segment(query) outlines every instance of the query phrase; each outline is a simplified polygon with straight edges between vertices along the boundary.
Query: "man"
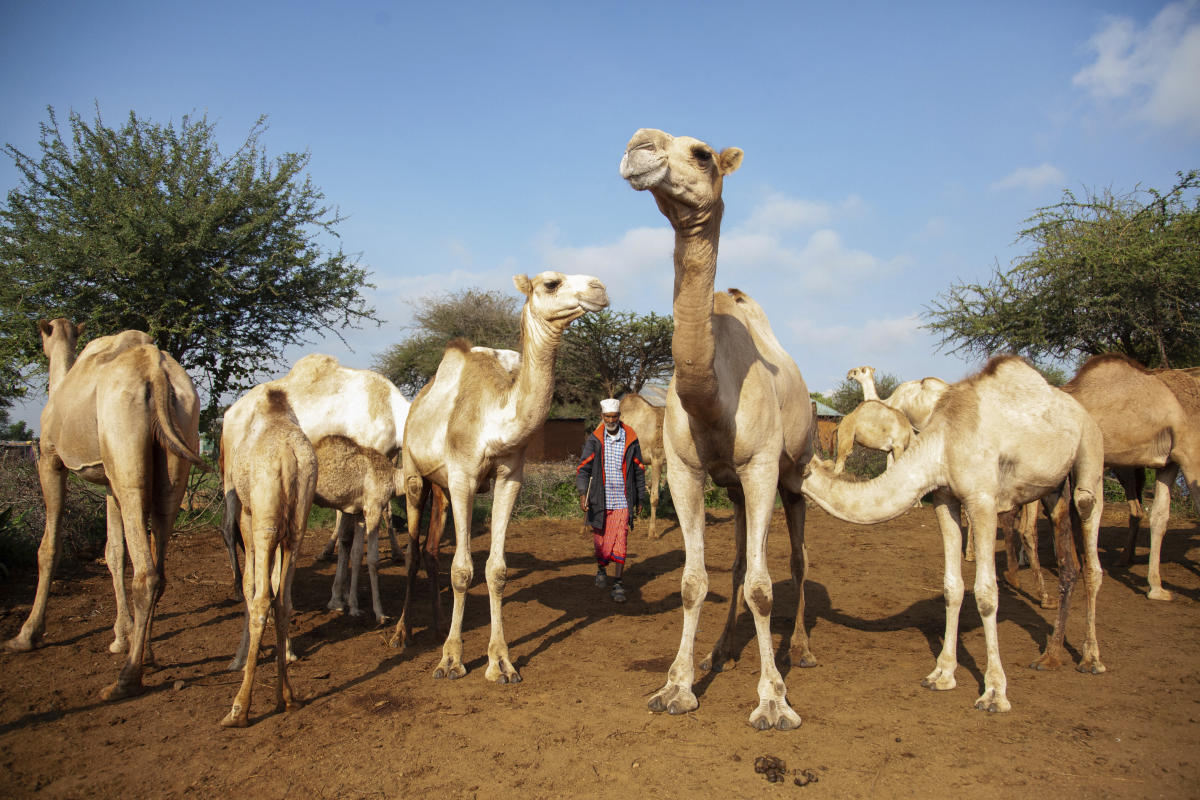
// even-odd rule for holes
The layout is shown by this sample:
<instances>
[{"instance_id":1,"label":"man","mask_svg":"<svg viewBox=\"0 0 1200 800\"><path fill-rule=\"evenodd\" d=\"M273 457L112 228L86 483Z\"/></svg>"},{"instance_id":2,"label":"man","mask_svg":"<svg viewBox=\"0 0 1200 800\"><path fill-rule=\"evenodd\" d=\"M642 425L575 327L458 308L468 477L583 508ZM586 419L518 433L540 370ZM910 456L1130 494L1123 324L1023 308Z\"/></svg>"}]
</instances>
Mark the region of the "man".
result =
<instances>
[{"instance_id":1,"label":"man","mask_svg":"<svg viewBox=\"0 0 1200 800\"><path fill-rule=\"evenodd\" d=\"M602 588L607 584L606 564L614 563L614 575L610 598L621 604L626 598L622 577L626 555L627 538L633 519L646 499L645 476L640 447L634 430L620 421L619 401L609 397L601 402L602 422L586 439L577 473L577 489L580 495L580 504L593 531L594 546L598 569L595 579L596 586Z\"/></svg>"}]
</instances>

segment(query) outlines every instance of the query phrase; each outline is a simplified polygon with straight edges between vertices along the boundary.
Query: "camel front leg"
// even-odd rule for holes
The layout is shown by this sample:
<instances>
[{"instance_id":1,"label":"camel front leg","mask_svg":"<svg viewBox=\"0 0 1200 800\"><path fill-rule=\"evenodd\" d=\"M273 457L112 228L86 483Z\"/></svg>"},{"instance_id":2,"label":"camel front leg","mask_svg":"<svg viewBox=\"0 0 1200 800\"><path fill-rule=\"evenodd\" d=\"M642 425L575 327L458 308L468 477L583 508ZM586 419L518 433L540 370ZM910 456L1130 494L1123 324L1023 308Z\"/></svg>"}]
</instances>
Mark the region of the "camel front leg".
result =
<instances>
[{"instance_id":1,"label":"camel front leg","mask_svg":"<svg viewBox=\"0 0 1200 800\"><path fill-rule=\"evenodd\" d=\"M133 629L133 620L128 605L124 582L125 542L120 507L111 491L106 494L106 521L107 531L105 553L106 564L112 580L116 605L116 617L114 625L114 640L109 646L109 653L123 653L129 646L128 638Z\"/></svg>"},{"instance_id":2,"label":"camel front leg","mask_svg":"<svg viewBox=\"0 0 1200 800\"><path fill-rule=\"evenodd\" d=\"M943 540L944 562L943 590L945 605L945 624L942 650L937 658L934 670L922 680L922 685L932 690L949 690L956 687L957 644L958 624L963 596L965 591L961 568L962 558L962 532L960 527L961 505L947 490L939 490L934 493L934 510Z\"/></svg>"},{"instance_id":3,"label":"camel front leg","mask_svg":"<svg viewBox=\"0 0 1200 800\"><path fill-rule=\"evenodd\" d=\"M511 661L503 629L502 614L502 599L506 581L505 541L508 522L523 480L523 461L524 455L523 450L512 463L499 465L496 475L493 497L490 551L485 570L490 602L491 632L488 649L488 666L485 675L489 681L504 683L516 683L521 681L521 677Z\"/></svg>"},{"instance_id":4,"label":"camel front leg","mask_svg":"<svg viewBox=\"0 0 1200 800\"><path fill-rule=\"evenodd\" d=\"M1128 531L1128 537L1124 551L1115 563L1119 566L1130 566L1133 562L1136 552L1136 545L1143 513L1141 497L1145 481L1145 469L1141 467L1135 468L1115 468L1113 472L1123 489L1129 510Z\"/></svg>"},{"instance_id":5,"label":"camel front leg","mask_svg":"<svg viewBox=\"0 0 1200 800\"><path fill-rule=\"evenodd\" d=\"M465 605L465 596L473 578L473 565L470 551L471 543L470 529L476 488L474 478L453 475L448 482L456 537L456 545L451 567L451 585L453 592L453 607L450 627L443 646L443 656L434 671L434 677L457 679L467 674L462 659L462 624Z\"/></svg>"},{"instance_id":6,"label":"camel front leg","mask_svg":"<svg viewBox=\"0 0 1200 800\"><path fill-rule=\"evenodd\" d=\"M651 484L649 488L650 514L650 520L648 532L648 538L653 539L661 538L657 530L657 510L660 494L660 484L663 458L660 454L651 465Z\"/></svg>"},{"instance_id":7,"label":"camel front leg","mask_svg":"<svg viewBox=\"0 0 1200 800\"><path fill-rule=\"evenodd\" d=\"M1178 475L1179 467L1175 462L1169 462L1164 466L1156 471L1156 482L1153 502L1150 514L1150 549L1148 570L1149 598L1153 600L1168 601L1172 600L1172 593L1162 587L1160 572L1161 544L1169 522L1170 502L1170 491Z\"/></svg>"},{"instance_id":8,"label":"camel front leg","mask_svg":"<svg viewBox=\"0 0 1200 800\"><path fill-rule=\"evenodd\" d=\"M786 697L786 685L775 661L770 625L773 606L773 586L767 566L766 549L778 478L777 460L768 465L752 464L739 475L746 498L747 531L745 593L746 603L753 616L756 630L760 663L758 690L759 704L749 717L750 725L759 730L794 730L800 726L802 717L789 706Z\"/></svg>"},{"instance_id":9,"label":"camel front leg","mask_svg":"<svg viewBox=\"0 0 1200 800\"><path fill-rule=\"evenodd\" d=\"M1098 479L1088 488L1091 493L1091 503L1086 502L1077 487L1076 494L1076 512L1071 519L1074 524L1078 524L1083 554L1083 570L1086 595L1086 634L1080 662L1076 667L1078 671L1101 675L1106 669L1100 659L1095 623L1097 601L1103 576L1098 553L1098 542L1103 504L1103 490L1102 479Z\"/></svg>"},{"instance_id":10,"label":"camel front leg","mask_svg":"<svg viewBox=\"0 0 1200 800\"><path fill-rule=\"evenodd\" d=\"M353 538L357 533L354 515L337 512L333 538L336 542L336 558L337 564L331 588L331 596L326 610L343 612L356 607L356 603L348 593L347 586L352 563L357 564L353 556L354 543Z\"/></svg>"},{"instance_id":11,"label":"camel front leg","mask_svg":"<svg viewBox=\"0 0 1200 800\"><path fill-rule=\"evenodd\" d=\"M60 556L60 525L65 493L66 469L58 457L44 453L38 460L38 471L45 507L45 528L38 552L38 582L31 610L18 635L5 643L5 649L11 652L25 652L41 645L45 627L45 615L52 581Z\"/></svg>"},{"instance_id":12,"label":"camel front leg","mask_svg":"<svg viewBox=\"0 0 1200 800\"><path fill-rule=\"evenodd\" d=\"M745 497L739 487L731 487L727 490L734 507L735 530L735 556L731 571L732 575L732 585L725 626L709 654L700 662L701 670L718 672L736 667L737 663L731 650L731 645L737 619L741 612L744 598L743 589L746 570L746 520Z\"/></svg>"},{"instance_id":13,"label":"camel front leg","mask_svg":"<svg viewBox=\"0 0 1200 800\"><path fill-rule=\"evenodd\" d=\"M1059 576L1059 595L1058 612L1054 626L1043 653L1031 664L1031 668L1042 670L1058 669L1067 657L1064 648L1065 627L1074 586L1078 576L1079 564L1070 521L1068 488L1064 486L1059 492L1047 496L1042 500L1053 529Z\"/></svg>"},{"instance_id":14,"label":"camel front leg","mask_svg":"<svg viewBox=\"0 0 1200 800\"><path fill-rule=\"evenodd\" d=\"M382 509L375 507L365 511L364 516L366 530L367 534L366 555L368 574L371 590L372 606L378 625L385 625L387 620L382 608L379 586L378 566L379 556L379 536L381 528L386 524L384 512L386 508ZM357 589L353 580L351 587L352 594Z\"/></svg>"},{"instance_id":15,"label":"camel front leg","mask_svg":"<svg viewBox=\"0 0 1200 800\"><path fill-rule=\"evenodd\" d=\"M994 553L996 536L996 512L993 498L974 498L967 510L975 527L975 574L974 591L976 603L983 625L987 652L987 663L984 675L984 691L975 704L976 708L993 712L1005 712L1011 709L1006 693L1006 678L999 655L997 624L998 590L995 571Z\"/></svg>"},{"instance_id":16,"label":"camel front leg","mask_svg":"<svg viewBox=\"0 0 1200 800\"><path fill-rule=\"evenodd\" d=\"M790 570L796 593L795 621L790 641L781 642L779 663L792 663L804 668L816 667L818 662L811 648L805 624L805 587L808 570L808 558L805 540L806 501L799 492L793 493L781 485L780 490L791 547Z\"/></svg>"}]
</instances>

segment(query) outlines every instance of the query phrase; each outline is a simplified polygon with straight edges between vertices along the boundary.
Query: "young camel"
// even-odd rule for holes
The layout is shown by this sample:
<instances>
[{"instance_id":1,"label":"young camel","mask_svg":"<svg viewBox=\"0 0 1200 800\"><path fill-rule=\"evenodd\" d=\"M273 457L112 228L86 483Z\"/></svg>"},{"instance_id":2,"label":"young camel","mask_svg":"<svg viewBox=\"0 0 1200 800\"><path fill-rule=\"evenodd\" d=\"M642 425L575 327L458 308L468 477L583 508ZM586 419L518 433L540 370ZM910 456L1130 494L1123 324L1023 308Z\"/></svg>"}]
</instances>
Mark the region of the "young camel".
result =
<instances>
[{"instance_id":1,"label":"young camel","mask_svg":"<svg viewBox=\"0 0 1200 800\"><path fill-rule=\"evenodd\" d=\"M295 565L316 488L318 464L312 445L303 433L283 391L276 387L249 393L253 406L250 420L226 464L232 481L228 489L237 494L241 534L247 561L242 579L247 611L243 640L252 656L245 659L243 679L228 715L221 722L222 727L247 727L259 645L269 612L273 610L276 633L275 659L277 664L276 711L291 710L298 704L287 676L288 630L291 612L291 588Z\"/></svg>"},{"instance_id":2,"label":"young camel","mask_svg":"<svg viewBox=\"0 0 1200 800\"><path fill-rule=\"evenodd\" d=\"M1078 402L1046 383L1039 373L1016 356L994 357L982 372L948 388L915 444L886 472L869 482L857 483L834 478L826 463L812 462L802 492L835 517L859 524L881 523L904 512L915 498L935 489L935 509L944 542L946 621L943 648L934 670L921 683L930 689L945 690L955 687L958 618L962 600L960 511L964 509L980 533L975 537L976 571L974 590L988 649L984 691L975 704L980 709L1005 712L1010 709L996 631L997 588L994 561L997 514L1050 495L1060 567L1060 606L1054 629L1043 653L1033 667L1056 668L1064 659L1063 639L1070 596L1077 576L1078 562L1070 525L1065 481L1069 476L1084 545L1087 630L1079 671L1103 672L1095 630L1095 604L1102 576L1097 548L1102 503L1103 439L1099 427Z\"/></svg>"},{"instance_id":3,"label":"young camel","mask_svg":"<svg viewBox=\"0 0 1200 800\"><path fill-rule=\"evenodd\" d=\"M629 393L621 396L619 408L622 420L635 430L641 443L643 458L651 465L651 474L649 484L650 520L647 536L652 539L657 538L657 507L659 498L662 469L665 461L665 454L662 434L665 415L665 407L654 406L639 394Z\"/></svg>"},{"instance_id":4,"label":"young camel","mask_svg":"<svg viewBox=\"0 0 1200 800\"><path fill-rule=\"evenodd\" d=\"M900 411L890 407L878 400L865 400L841 421L837 428L835 474L842 474L846 462L856 443L869 449L884 451L887 455L887 468L891 467L895 460L912 444L913 430L906 416Z\"/></svg>"},{"instance_id":5,"label":"young camel","mask_svg":"<svg viewBox=\"0 0 1200 800\"><path fill-rule=\"evenodd\" d=\"M59 558L59 531L68 469L84 479L107 487L107 528L106 561L112 577L117 608L111 652L129 651L117 681L103 690L102 699L111 700L141 693L143 661L154 662L150 641L154 609L165 588L165 552L184 493L191 463L208 469L198 454L199 400L189 376L170 355L158 349L147 334L133 330L91 341L76 358L75 349L82 327L60 318L39 323L44 351L49 361L48 401L41 415L41 438L38 471L46 509L45 530L38 554L38 584L32 610L17 636L5 643L9 651L27 651L40 644L53 572ZM133 564L132 620L124 588L124 562L126 545Z\"/></svg>"},{"instance_id":6,"label":"young camel","mask_svg":"<svg viewBox=\"0 0 1200 800\"><path fill-rule=\"evenodd\" d=\"M462 660L462 626L466 592L474 576L470 550L472 512L475 494L494 477L490 551L486 564L486 579L490 598L491 628L486 679L507 684L521 679L509 656L500 614L506 573L504 547L507 524L523 478L525 449L531 435L546 420L554 387L554 364L566 325L588 312L600 310L609 304L605 287L596 277L565 274L550 271L533 277L514 276L515 287L527 297L521 312L521 350L518 363L490 348L473 348L463 339L450 341L435 376L414 399L408 418L402 455L409 530L409 564L414 564L414 542L420 521L421 503L433 483L446 489L453 511L456 546L450 574L454 601L451 623L434 676L457 678L467 673ZM398 623L393 641L409 638L407 607ZM410 588L415 568L407 575Z\"/></svg>"},{"instance_id":7,"label":"young camel","mask_svg":"<svg viewBox=\"0 0 1200 800\"><path fill-rule=\"evenodd\" d=\"M917 432L921 431L927 423L939 398L950 385L936 377L928 377L899 384L886 400L879 397L874 379L874 368L869 366L859 366L848 371L847 378L858 382L862 387L865 400L878 400L886 405L903 413Z\"/></svg>"},{"instance_id":8,"label":"young camel","mask_svg":"<svg viewBox=\"0 0 1200 800\"><path fill-rule=\"evenodd\" d=\"M730 658L732 632L743 596L754 618L760 659L759 703L748 718L757 729L795 729L802 718L787 704L786 689L773 654L770 627L774 591L766 563L766 543L777 490L781 494L792 547L791 571L798 595L794 631L780 647L782 659L796 649L801 667L815 665L804 627L803 585L808 567L804 543L805 502L800 494L804 465L811 458L813 415L807 388L795 363L780 346L759 304L739 291L714 292L722 207L723 178L739 168L744 154L738 147L718 151L696 139L644 128L634 134L621 161L620 172L635 190L649 190L675 231L673 312L675 325L672 347L675 369L668 393L664 429L668 481L679 520L686 552L681 591L684 619L681 643L665 684L649 700L649 709L677 714L695 710L693 648L702 603L709 589L704 557L704 486L707 475L727 490L734 504L737 553L733 567L733 589L725 628L701 668L721 669Z\"/></svg>"}]
</instances>

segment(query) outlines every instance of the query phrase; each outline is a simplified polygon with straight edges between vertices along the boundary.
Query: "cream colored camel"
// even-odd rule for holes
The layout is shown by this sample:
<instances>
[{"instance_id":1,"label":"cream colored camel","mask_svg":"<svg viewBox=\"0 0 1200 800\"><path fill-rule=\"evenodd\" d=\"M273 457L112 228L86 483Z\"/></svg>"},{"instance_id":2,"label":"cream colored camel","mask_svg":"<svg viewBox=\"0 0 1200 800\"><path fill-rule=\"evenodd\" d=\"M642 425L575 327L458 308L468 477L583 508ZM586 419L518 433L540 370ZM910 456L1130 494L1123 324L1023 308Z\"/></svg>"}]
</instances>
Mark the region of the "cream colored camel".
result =
<instances>
[{"instance_id":1,"label":"cream colored camel","mask_svg":"<svg viewBox=\"0 0 1200 800\"><path fill-rule=\"evenodd\" d=\"M856 443L866 448L887 452L887 468L912 444L913 430L906 416L900 411L890 407L878 400L865 400L841 421L837 427L835 474L841 474L844 470L846 461Z\"/></svg>"},{"instance_id":2,"label":"cream colored camel","mask_svg":"<svg viewBox=\"0 0 1200 800\"><path fill-rule=\"evenodd\" d=\"M1118 469L1129 498L1134 477L1127 468L1156 468L1156 486L1150 514L1149 597L1156 600L1171 600L1171 593L1162 588L1160 573L1161 544L1169 518L1170 490L1181 468L1195 506L1200 512L1200 384L1184 370L1164 370L1148 371L1135 361L1121 354L1106 354L1090 358L1063 389L1081 403L1097 422L1103 434L1105 465ZM1137 521L1130 519L1131 535L1120 563L1130 564L1136 548Z\"/></svg>"},{"instance_id":3,"label":"cream colored camel","mask_svg":"<svg viewBox=\"0 0 1200 800\"><path fill-rule=\"evenodd\" d=\"M171 356L157 348L145 332L129 331L92 340L75 358L76 343L83 328L60 318L39 323L44 351L49 361L48 401L41 415L41 436L38 472L46 508L45 530L38 554L39 576L32 611L17 636L5 644L10 651L26 651L40 643L53 572L59 558L59 531L68 470L91 482L107 486L107 532L106 561L112 577L117 608L111 652L129 651L117 681L102 692L103 699L116 699L142 692L143 660L154 661L150 644L153 613L165 587L164 561L167 544L185 491L191 462L208 469L198 454L199 397L186 373ZM131 619L124 586L124 562L126 546L133 564Z\"/></svg>"},{"instance_id":4,"label":"cream colored camel","mask_svg":"<svg viewBox=\"0 0 1200 800\"><path fill-rule=\"evenodd\" d=\"M874 367L862 366L848 370L847 378L859 382L862 387L865 400L879 400L888 406L905 414L913 428L919 432L924 428L938 400L948 387L947 383L939 378L931 377L900 383L887 399L879 398L874 380Z\"/></svg>"},{"instance_id":5,"label":"cream colored camel","mask_svg":"<svg viewBox=\"0 0 1200 800\"><path fill-rule=\"evenodd\" d=\"M965 510L975 527L976 574L974 592L985 634L987 653L984 690L975 707L997 712L1010 710L996 632L997 587L994 560L997 514L1051 494L1060 564L1060 606L1054 630L1036 667L1053 668L1062 663L1066 615L1078 568L1065 495L1053 496L1069 476L1081 524L1086 559L1083 570L1087 599L1087 633L1078 670L1103 673L1095 631L1095 604L1102 576L1097 547L1102 504L1103 442L1099 427L1076 400L1047 384L1039 373L1019 358L1009 356L992 359L982 372L947 389L924 430L893 468L871 481L859 483L836 479L826 463L812 462L802 492L832 515L861 525L882 522L904 513L915 498L935 489L935 509L944 541L946 621L943 648L934 669L922 682L930 689L954 689L958 620L962 599L960 510Z\"/></svg>"},{"instance_id":6,"label":"cream colored camel","mask_svg":"<svg viewBox=\"0 0 1200 800\"><path fill-rule=\"evenodd\" d=\"M674 334L672 344L675 370L668 392L664 430L668 479L687 553L681 587L684 622L681 643L665 684L649 700L650 710L681 714L695 709L693 647L702 603L709 589L704 557L704 487L706 476L727 489L734 504L737 552L733 569L733 590L726 626L703 666L718 670L729 660L733 627L743 595L755 620L760 662L759 703L749 718L754 728L798 728L801 718L787 703L785 686L772 651L770 620L774 593L766 562L766 543L777 489L782 498L792 546L791 570L798 597L793 634L780 648L787 658L795 647L801 666L815 665L804 627L803 585L807 570L804 536L805 505L800 489L805 464L811 456L813 416L807 388L795 363L780 346L760 306L740 291L714 292L724 177L739 168L744 154L737 147L718 151L698 140L643 128L634 134L621 161L620 172L635 190L649 190L675 231Z\"/></svg>"},{"instance_id":7,"label":"cream colored camel","mask_svg":"<svg viewBox=\"0 0 1200 800\"><path fill-rule=\"evenodd\" d=\"M228 715L220 722L223 727L247 727L260 642L269 611L273 611L276 633L276 711L291 710L298 704L287 676L288 631L291 612L291 591L296 557L302 542L317 483L318 462L313 447L301 429L283 390L274 387L251 392L249 421L226 463L232 481L226 488L237 495L246 564L243 573L243 589L248 610L243 638L252 657L245 659L243 679Z\"/></svg>"},{"instance_id":8,"label":"cream colored camel","mask_svg":"<svg viewBox=\"0 0 1200 800\"><path fill-rule=\"evenodd\" d=\"M648 533L649 538L657 538L657 509L659 498L662 469L665 462L662 434L666 408L653 405L640 395L635 393L628 393L621 397L619 407L622 420L637 433L643 457L651 465L651 474L649 483L650 521Z\"/></svg>"},{"instance_id":9,"label":"cream colored camel","mask_svg":"<svg viewBox=\"0 0 1200 800\"><path fill-rule=\"evenodd\" d=\"M544 272L531 279L523 275L514 276L515 287L527 297L521 313L521 350L518 364L488 348L473 348L461 338L449 342L435 376L412 401L401 457L407 484L407 509L410 534L408 564L415 565L414 542L420 521L421 503L430 483L446 488L452 506L457 544L450 572L454 598L451 625L434 676L457 678L467 673L462 660L462 626L466 592L474 575L470 549L472 512L476 493L494 476L490 553L486 563L486 578L490 600L491 626L486 679L504 684L521 680L510 659L501 618L502 595L506 577L504 550L506 527L522 481L526 446L531 436L547 417L554 388L554 364L566 325L586 313L609 305L605 286L595 277ZM395 639L409 640L407 607L397 626ZM409 570L408 581L412 581L415 566Z\"/></svg>"}]
</instances>

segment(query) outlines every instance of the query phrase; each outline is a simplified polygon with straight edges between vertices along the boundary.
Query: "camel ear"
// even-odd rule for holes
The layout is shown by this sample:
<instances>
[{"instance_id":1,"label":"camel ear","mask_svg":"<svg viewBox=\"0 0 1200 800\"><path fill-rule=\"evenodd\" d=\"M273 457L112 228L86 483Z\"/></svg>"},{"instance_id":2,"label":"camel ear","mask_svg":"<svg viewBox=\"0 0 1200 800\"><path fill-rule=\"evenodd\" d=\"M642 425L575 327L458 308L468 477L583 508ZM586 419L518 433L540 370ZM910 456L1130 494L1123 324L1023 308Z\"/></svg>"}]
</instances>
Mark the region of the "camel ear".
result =
<instances>
[{"instance_id":1,"label":"camel ear","mask_svg":"<svg viewBox=\"0 0 1200 800\"><path fill-rule=\"evenodd\" d=\"M514 275L513 280L514 286L527 297L528 297L532 294L533 288L531 280L524 274Z\"/></svg>"},{"instance_id":2,"label":"camel ear","mask_svg":"<svg viewBox=\"0 0 1200 800\"><path fill-rule=\"evenodd\" d=\"M718 157L718 161L722 175L727 175L732 173L738 169L741 165L744 153L740 148L732 147L723 150Z\"/></svg>"},{"instance_id":3,"label":"camel ear","mask_svg":"<svg viewBox=\"0 0 1200 800\"><path fill-rule=\"evenodd\" d=\"M82 322L77 324L76 329L77 336L82 336L86 326L86 322Z\"/></svg>"},{"instance_id":4,"label":"camel ear","mask_svg":"<svg viewBox=\"0 0 1200 800\"><path fill-rule=\"evenodd\" d=\"M37 323L40 334L47 337L51 335L53 329L49 321L44 319L39 321Z\"/></svg>"}]
</instances>

